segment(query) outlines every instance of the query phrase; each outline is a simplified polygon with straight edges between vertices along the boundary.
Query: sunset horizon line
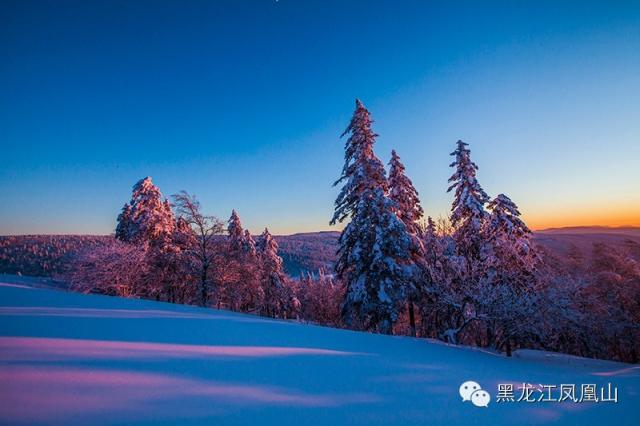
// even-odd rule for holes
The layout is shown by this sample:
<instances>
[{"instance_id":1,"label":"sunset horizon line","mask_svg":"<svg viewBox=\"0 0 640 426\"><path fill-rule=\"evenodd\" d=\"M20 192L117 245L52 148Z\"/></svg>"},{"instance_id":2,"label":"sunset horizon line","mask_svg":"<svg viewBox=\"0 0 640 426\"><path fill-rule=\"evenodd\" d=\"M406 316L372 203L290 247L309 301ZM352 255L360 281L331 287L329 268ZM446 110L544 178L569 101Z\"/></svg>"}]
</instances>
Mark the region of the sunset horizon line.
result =
<instances>
[{"instance_id":1,"label":"sunset horizon line","mask_svg":"<svg viewBox=\"0 0 640 426\"><path fill-rule=\"evenodd\" d=\"M640 223L635 224L607 225L598 224L586 225L565 225L541 227L532 227L530 228L533 233L538 233L548 231L567 230L590 229L619 230L627 229L640 230ZM111 236L115 232L107 233L56 233L58 232L48 233L16 233L0 234L0 237L15 237L38 236ZM290 236L304 234L327 233L331 232L340 233L343 227L335 229L327 229L305 230L286 232L274 232L273 236ZM252 235L259 235L261 232L252 232ZM270 228L268 225L266 228Z\"/></svg>"}]
</instances>

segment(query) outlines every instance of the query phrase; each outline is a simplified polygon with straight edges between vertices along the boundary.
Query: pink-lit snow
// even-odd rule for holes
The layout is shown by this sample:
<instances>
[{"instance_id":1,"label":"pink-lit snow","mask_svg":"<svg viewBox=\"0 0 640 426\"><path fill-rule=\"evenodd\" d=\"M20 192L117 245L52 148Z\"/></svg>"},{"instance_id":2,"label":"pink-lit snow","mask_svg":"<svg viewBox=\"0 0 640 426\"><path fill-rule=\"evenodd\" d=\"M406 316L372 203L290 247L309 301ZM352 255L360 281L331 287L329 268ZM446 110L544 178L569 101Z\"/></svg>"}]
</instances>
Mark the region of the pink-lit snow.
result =
<instances>
[{"instance_id":1,"label":"pink-lit snow","mask_svg":"<svg viewBox=\"0 0 640 426\"><path fill-rule=\"evenodd\" d=\"M229 312L145 301L78 294L29 286L29 279L13 280L0 276L0 304L0 424L90 424L343 425L510 424L640 425L640 366L600 361L534 351L518 351L512 359L482 351L423 340L353 332L260 318ZM495 403L498 383L533 384L612 384L618 388L618 403ZM479 408L461 401L457 388L466 380L476 381L493 396L488 408Z\"/></svg>"}]
</instances>

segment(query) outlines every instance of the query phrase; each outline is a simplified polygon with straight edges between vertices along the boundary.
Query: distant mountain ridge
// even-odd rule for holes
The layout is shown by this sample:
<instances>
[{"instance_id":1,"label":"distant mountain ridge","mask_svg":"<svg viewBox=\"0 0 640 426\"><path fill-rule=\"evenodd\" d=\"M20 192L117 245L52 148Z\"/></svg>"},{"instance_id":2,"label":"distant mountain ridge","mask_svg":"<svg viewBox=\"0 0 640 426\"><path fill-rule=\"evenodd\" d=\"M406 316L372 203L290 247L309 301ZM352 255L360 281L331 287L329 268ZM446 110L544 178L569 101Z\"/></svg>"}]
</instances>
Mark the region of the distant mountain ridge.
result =
<instances>
[{"instance_id":1,"label":"distant mountain ridge","mask_svg":"<svg viewBox=\"0 0 640 426\"><path fill-rule=\"evenodd\" d=\"M632 234L640 236L640 226L621 226L617 227L607 226L572 226L570 227L566 227L550 228L534 231L534 234L538 233L543 234Z\"/></svg>"},{"instance_id":2,"label":"distant mountain ridge","mask_svg":"<svg viewBox=\"0 0 640 426\"><path fill-rule=\"evenodd\" d=\"M595 244L605 244L617 249L632 249L635 254L640 244L640 227L575 226L575 227L552 228L533 232L533 239L538 246L550 253L561 258L572 252L589 256ZM280 253L284 260L286 269L291 275L296 276L305 271L315 271L321 267L327 270L332 270L335 259L335 253L338 247L337 243L340 233L336 231L324 231L320 232L310 232L276 237L280 247Z\"/></svg>"}]
</instances>

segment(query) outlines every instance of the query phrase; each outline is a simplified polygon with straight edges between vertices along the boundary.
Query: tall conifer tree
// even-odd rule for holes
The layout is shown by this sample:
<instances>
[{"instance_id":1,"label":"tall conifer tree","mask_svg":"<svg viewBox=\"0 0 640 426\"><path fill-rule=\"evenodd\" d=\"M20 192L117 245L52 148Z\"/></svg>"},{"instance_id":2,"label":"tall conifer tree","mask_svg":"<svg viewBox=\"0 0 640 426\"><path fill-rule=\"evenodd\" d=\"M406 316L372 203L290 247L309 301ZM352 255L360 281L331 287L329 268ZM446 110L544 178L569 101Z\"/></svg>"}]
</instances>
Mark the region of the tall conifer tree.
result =
<instances>
[{"instance_id":1,"label":"tall conifer tree","mask_svg":"<svg viewBox=\"0 0 640 426\"><path fill-rule=\"evenodd\" d=\"M386 196L388 185L383 164L374 153L373 146L377 136L371 129L372 122L369 112L360 101L356 99L356 109L349 125L343 135L350 134L345 146L345 162L341 176L334 185L345 182L337 198L332 224L347 218L351 219L340 236L336 272L346 285L346 293L342 311L346 324L391 334L393 324L397 318L399 309L411 291L412 279L414 272L412 255L416 242L405 225L395 214L396 203Z\"/></svg>"},{"instance_id":2,"label":"tall conifer tree","mask_svg":"<svg viewBox=\"0 0 640 426\"><path fill-rule=\"evenodd\" d=\"M467 144L459 140L455 151L450 154L455 157L455 161L451 163L449 167L454 167L455 171L448 181L452 184L448 187L448 192L455 190L455 195L452 207L451 223L454 228L453 237L456 243L458 254L470 260L479 260L484 242L483 229L487 215L484 206L490 199L476 179L477 165L470 159L470 151Z\"/></svg>"},{"instance_id":3,"label":"tall conifer tree","mask_svg":"<svg viewBox=\"0 0 640 426\"><path fill-rule=\"evenodd\" d=\"M282 259L278 254L278 244L266 227L264 231L261 235L257 245L258 252L261 260L262 268L262 287L264 294L263 314L272 317L282 316L288 310L289 298L288 290L286 286L286 276L283 270L283 263Z\"/></svg>"},{"instance_id":4,"label":"tall conifer tree","mask_svg":"<svg viewBox=\"0 0 640 426\"><path fill-rule=\"evenodd\" d=\"M419 237L421 233L419 222L424 213L420 203L418 193L409 177L405 174L405 168L395 150L392 150L391 156L389 174L389 198L395 202L395 212L399 219L405 224L407 231L415 237L415 247L419 249L412 253L415 264L421 264L424 257L424 248ZM409 300L407 304L409 317L409 322L411 335L416 336L416 330L414 308L414 302L420 299L420 283L429 278L427 274L422 274L420 278L416 273L414 285L409 288L416 291L410 291L407 296Z\"/></svg>"}]
</instances>

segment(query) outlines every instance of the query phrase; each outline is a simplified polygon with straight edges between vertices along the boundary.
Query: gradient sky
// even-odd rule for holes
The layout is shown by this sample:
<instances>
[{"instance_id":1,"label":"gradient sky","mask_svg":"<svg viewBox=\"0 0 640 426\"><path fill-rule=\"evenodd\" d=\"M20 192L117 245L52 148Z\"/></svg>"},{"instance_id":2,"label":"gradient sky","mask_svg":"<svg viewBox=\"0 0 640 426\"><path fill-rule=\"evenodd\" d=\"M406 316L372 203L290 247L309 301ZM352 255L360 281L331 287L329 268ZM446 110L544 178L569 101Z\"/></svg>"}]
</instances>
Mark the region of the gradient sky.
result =
<instances>
[{"instance_id":1,"label":"gradient sky","mask_svg":"<svg viewBox=\"0 0 640 426\"><path fill-rule=\"evenodd\" d=\"M447 215L452 197L446 192L451 150L459 137L469 143L479 170L478 179L489 195L508 194L517 204L532 228L573 225L640 225L640 2L484 2L255 0L251 1L46 1L4 0L0 5L0 234L45 233L110 233L122 204L129 199L132 184L150 174L166 196L183 189L198 195L206 211L226 219L234 207L253 233L268 225L275 234L328 229L337 190L331 186L342 166L344 141L338 137L349 121L356 96L371 110L379 138L375 149L386 164L395 147L421 195L424 208L431 216Z\"/></svg>"}]
</instances>

